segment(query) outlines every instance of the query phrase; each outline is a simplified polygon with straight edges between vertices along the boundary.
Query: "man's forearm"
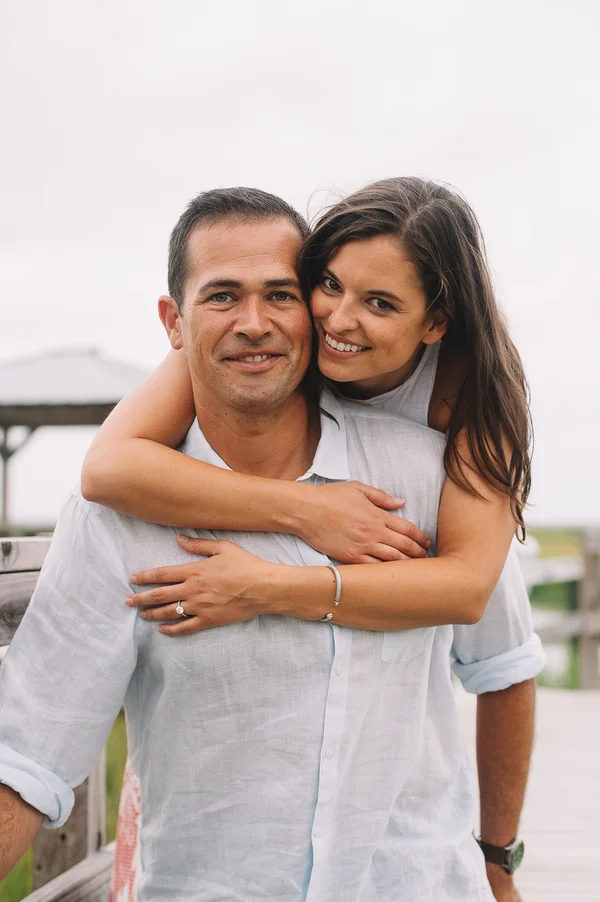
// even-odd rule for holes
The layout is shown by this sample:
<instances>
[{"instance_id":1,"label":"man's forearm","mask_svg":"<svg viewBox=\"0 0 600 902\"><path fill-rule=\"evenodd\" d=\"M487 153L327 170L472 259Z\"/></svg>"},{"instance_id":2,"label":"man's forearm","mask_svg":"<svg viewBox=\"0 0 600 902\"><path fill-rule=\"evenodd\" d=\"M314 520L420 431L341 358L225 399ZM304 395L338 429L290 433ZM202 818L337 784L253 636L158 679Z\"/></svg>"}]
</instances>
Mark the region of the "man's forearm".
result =
<instances>
[{"instance_id":1,"label":"man's forearm","mask_svg":"<svg viewBox=\"0 0 600 902\"><path fill-rule=\"evenodd\" d=\"M531 679L499 691L486 693L478 696L477 709L477 756L481 813L481 835L484 840L495 845L505 845L516 837L525 794L534 733L535 695L535 680Z\"/></svg>"},{"instance_id":2,"label":"man's forearm","mask_svg":"<svg viewBox=\"0 0 600 902\"><path fill-rule=\"evenodd\" d=\"M505 846L517 836L529 770L534 733L535 697L535 680L531 679L499 691L478 695L477 712L477 758L480 795L481 823L480 830L482 839L494 845ZM513 883L512 878L497 864L487 864L488 877L496 899L508 902L518 902L521 898Z\"/></svg>"},{"instance_id":3,"label":"man's forearm","mask_svg":"<svg viewBox=\"0 0 600 902\"><path fill-rule=\"evenodd\" d=\"M33 840L41 824L43 818L42 814L23 800L20 795L6 785L0 785L0 879L5 877L21 858Z\"/></svg>"}]
</instances>

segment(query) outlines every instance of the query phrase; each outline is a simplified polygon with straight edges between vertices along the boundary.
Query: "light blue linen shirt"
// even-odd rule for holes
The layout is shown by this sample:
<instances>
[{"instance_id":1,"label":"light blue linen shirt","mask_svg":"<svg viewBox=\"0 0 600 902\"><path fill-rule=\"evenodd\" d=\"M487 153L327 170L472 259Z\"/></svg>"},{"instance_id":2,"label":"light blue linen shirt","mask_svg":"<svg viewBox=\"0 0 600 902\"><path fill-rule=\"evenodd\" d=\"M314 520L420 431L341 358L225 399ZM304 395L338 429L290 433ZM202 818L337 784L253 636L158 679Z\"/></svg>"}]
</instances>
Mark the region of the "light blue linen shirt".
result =
<instances>
[{"instance_id":1,"label":"light blue linen shirt","mask_svg":"<svg viewBox=\"0 0 600 902\"><path fill-rule=\"evenodd\" d=\"M132 591L129 574L155 565L196 560L176 545L176 530L129 518L85 500L76 492L66 502L32 601L0 669L0 779L46 815L47 825L60 826L72 811L73 788L85 778L108 736L115 717L124 701L132 762L142 787L140 902L151 900L322 902L492 901L481 853L472 836L474 809L472 779L458 728L449 663L450 652L473 680L486 638L473 627L456 636L450 626L384 634L269 615L176 639L164 636L121 602ZM443 482L443 438L434 432L375 409L338 401L326 393L322 403L338 422L322 416L322 435L311 470L302 478L317 483L356 478L408 499L403 514L435 539L438 504ZM296 537L277 534L219 532L216 537L227 538L267 560L300 566L325 563L327 559ZM531 635L520 637L509 615L505 643L493 636L491 659L508 655L498 670L512 672L511 683L534 675L532 648L519 658ZM198 459L225 466L194 424L183 449Z\"/></svg>"}]
</instances>

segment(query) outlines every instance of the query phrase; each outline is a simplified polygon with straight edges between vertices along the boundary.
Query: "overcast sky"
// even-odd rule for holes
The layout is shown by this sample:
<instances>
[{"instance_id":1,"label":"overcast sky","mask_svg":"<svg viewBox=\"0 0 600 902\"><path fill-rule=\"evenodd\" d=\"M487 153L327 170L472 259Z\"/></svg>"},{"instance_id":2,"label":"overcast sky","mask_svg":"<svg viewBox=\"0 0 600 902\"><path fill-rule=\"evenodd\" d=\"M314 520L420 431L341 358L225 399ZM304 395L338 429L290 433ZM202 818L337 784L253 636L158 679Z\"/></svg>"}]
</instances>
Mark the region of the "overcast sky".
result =
<instances>
[{"instance_id":1,"label":"overcast sky","mask_svg":"<svg viewBox=\"0 0 600 902\"><path fill-rule=\"evenodd\" d=\"M187 201L201 189L244 184L279 193L305 213L339 193L384 176L417 174L452 183L464 193L480 217L499 294L530 378L537 441L530 522L600 522L599 331L600 280L598 263L600 124L599 5L593 0L566 0L381 2L202 2L198 0L107 0L93 4L72 0L4 0L0 14L1 158L0 283L2 302L0 361L54 347L95 346L113 356L151 367L166 353L167 344L156 314L156 298L165 289L167 235ZM14 461L13 516L51 518L76 475L90 432L42 431Z\"/></svg>"}]
</instances>

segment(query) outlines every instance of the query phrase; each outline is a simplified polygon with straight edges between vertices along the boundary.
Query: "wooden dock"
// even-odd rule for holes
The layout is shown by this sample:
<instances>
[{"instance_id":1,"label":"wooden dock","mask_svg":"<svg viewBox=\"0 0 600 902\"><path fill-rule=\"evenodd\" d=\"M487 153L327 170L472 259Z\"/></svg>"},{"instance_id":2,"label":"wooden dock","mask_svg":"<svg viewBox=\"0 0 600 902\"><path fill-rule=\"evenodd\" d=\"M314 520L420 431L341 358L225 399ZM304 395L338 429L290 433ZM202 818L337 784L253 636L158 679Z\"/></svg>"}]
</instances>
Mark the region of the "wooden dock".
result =
<instances>
[{"instance_id":1,"label":"wooden dock","mask_svg":"<svg viewBox=\"0 0 600 902\"><path fill-rule=\"evenodd\" d=\"M520 832L526 847L525 859L514 880L525 902L600 902L600 691L539 689L536 740L527 795ZM475 763L475 699L459 688L457 697L465 736Z\"/></svg>"}]
</instances>

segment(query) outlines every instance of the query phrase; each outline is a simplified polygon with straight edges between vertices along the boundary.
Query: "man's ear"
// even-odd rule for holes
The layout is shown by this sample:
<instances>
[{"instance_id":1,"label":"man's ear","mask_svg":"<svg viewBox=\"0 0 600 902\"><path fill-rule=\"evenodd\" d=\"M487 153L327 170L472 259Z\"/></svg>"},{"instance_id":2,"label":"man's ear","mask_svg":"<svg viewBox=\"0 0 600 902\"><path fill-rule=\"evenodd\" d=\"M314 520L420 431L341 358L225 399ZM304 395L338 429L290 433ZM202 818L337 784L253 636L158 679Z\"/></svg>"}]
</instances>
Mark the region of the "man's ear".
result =
<instances>
[{"instance_id":1,"label":"man's ear","mask_svg":"<svg viewBox=\"0 0 600 902\"><path fill-rule=\"evenodd\" d=\"M169 296L160 296L158 303L158 308L159 316L168 335L172 348L179 351L183 346L183 339L181 327L181 317L178 306L175 300Z\"/></svg>"},{"instance_id":2,"label":"man's ear","mask_svg":"<svg viewBox=\"0 0 600 902\"><path fill-rule=\"evenodd\" d=\"M422 342L426 344L433 344L440 340L447 331L448 325L446 318L442 312L435 312L432 316L428 330L422 338Z\"/></svg>"}]
</instances>

